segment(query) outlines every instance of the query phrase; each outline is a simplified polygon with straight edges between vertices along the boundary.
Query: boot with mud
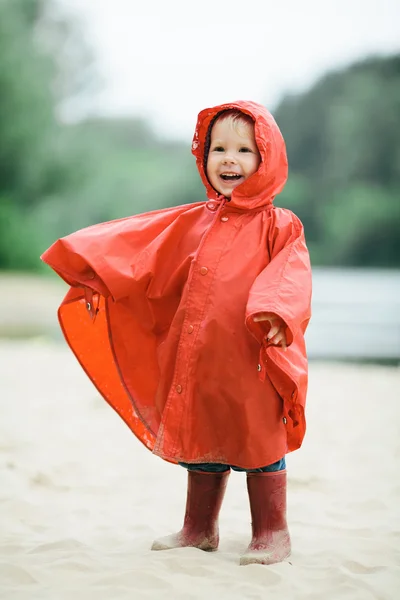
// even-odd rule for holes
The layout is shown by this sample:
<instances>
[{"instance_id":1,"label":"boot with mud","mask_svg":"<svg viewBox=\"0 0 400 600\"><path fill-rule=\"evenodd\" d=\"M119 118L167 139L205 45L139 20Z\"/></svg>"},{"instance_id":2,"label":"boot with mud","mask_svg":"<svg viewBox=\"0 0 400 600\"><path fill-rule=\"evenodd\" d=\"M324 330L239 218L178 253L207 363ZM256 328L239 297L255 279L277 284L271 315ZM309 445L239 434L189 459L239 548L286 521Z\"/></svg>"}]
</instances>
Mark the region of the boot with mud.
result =
<instances>
[{"instance_id":1,"label":"boot with mud","mask_svg":"<svg viewBox=\"0 0 400 600\"><path fill-rule=\"evenodd\" d=\"M286 518L286 491L287 483L286 470L274 472L259 472L247 474L247 483L252 520L252 540L247 550L240 560L240 565L257 564L271 564L283 561L291 554L291 543Z\"/></svg>"},{"instance_id":2,"label":"boot with mud","mask_svg":"<svg viewBox=\"0 0 400 600\"><path fill-rule=\"evenodd\" d=\"M154 541L151 550L164 550L182 547L195 547L205 551L214 551L218 549L219 539L218 518L224 495L230 470L220 473L193 471L188 471L188 483L186 509L183 527L180 532L163 537Z\"/></svg>"}]
</instances>

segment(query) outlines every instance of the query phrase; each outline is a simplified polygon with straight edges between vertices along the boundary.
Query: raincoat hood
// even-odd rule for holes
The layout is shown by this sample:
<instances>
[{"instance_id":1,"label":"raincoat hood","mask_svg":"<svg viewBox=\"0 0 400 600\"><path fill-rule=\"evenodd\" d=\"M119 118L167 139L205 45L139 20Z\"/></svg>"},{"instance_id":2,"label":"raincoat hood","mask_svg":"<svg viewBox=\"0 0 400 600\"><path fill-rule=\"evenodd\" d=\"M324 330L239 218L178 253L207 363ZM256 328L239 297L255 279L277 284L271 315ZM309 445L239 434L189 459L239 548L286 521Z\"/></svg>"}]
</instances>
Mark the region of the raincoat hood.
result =
<instances>
[{"instance_id":1,"label":"raincoat hood","mask_svg":"<svg viewBox=\"0 0 400 600\"><path fill-rule=\"evenodd\" d=\"M285 142L277 124L272 116L266 108L257 103L249 101L237 101L202 110L199 114L192 144L192 152L196 159L196 163L202 180L206 188L208 199L218 201L224 198L210 184L205 171L204 159L207 136L210 126L217 115L222 111L236 109L250 116L255 121L255 140L261 156L261 160L258 170L238 187L234 189L230 201L230 205L245 209L254 209L272 203L275 196L281 192L287 180L288 172L288 166Z\"/></svg>"}]
</instances>

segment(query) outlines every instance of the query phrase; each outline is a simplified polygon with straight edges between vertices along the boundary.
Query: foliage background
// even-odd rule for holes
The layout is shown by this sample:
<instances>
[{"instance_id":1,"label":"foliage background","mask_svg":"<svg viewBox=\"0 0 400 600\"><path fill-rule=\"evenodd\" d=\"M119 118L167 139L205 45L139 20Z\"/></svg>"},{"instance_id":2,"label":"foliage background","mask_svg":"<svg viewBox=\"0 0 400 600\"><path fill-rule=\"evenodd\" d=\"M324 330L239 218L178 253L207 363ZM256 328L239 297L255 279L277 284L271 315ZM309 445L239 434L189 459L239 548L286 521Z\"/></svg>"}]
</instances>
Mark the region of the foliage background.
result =
<instances>
[{"instance_id":1,"label":"foliage background","mask_svg":"<svg viewBox=\"0 0 400 600\"><path fill-rule=\"evenodd\" d=\"M89 51L84 45L78 24L64 19L50 0L0 0L0 270L45 270L38 257L55 239L87 225L163 207L203 200L205 195L188 143L161 139L143 119L92 118L69 125L60 119L60 106L89 94L95 82ZM313 265L380 267L400 268L400 55L383 57L368 57L339 71L329 72L304 93L284 97L276 107L270 107L286 139L290 170L288 185L274 203L292 209L303 220Z\"/></svg>"}]
</instances>

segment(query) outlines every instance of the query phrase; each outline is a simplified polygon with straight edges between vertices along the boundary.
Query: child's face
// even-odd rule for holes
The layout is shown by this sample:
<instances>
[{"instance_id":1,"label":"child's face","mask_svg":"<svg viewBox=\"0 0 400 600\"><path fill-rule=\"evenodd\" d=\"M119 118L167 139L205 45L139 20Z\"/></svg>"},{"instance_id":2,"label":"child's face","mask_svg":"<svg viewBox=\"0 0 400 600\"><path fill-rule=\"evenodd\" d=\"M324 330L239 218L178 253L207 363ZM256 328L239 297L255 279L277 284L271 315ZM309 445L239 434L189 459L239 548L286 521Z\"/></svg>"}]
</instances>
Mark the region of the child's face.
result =
<instances>
[{"instance_id":1,"label":"child's face","mask_svg":"<svg viewBox=\"0 0 400 600\"><path fill-rule=\"evenodd\" d=\"M210 149L207 160L207 177L211 184L218 192L226 197L230 198L233 190L258 170L261 158L254 138L254 125L241 121L233 121L229 118L215 123L211 132L211 138Z\"/></svg>"}]
</instances>

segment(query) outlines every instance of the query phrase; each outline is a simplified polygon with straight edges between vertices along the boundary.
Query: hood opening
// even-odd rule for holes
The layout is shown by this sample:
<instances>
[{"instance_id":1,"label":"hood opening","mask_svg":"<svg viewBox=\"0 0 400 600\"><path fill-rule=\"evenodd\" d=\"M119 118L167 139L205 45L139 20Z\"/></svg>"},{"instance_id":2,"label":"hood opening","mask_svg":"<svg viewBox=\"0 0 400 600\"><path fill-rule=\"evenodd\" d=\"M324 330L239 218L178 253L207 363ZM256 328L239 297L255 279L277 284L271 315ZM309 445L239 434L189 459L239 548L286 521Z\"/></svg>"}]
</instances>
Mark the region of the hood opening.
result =
<instances>
[{"instance_id":1,"label":"hood opening","mask_svg":"<svg viewBox=\"0 0 400 600\"><path fill-rule=\"evenodd\" d=\"M211 135L212 129L215 123L223 114L227 113L231 113L243 116L249 118L255 127L255 121L253 117L237 108L226 108L216 113L210 122L205 138L204 146L203 163L203 167L204 173L210 186L214 189L218 196L226 198L227 202L230 202L231 198L227 198L217 191L211 184L208 178L207 169L207 162L210 149L211 141Z\"/></svg>"},{"instance_id":2,"label":"hood opening","mask_svg":"<svg viewBox=\"0 0 400 600\"><path fill-rule=\"evenodd\" d=\"M211 135L212 128L218 118L225 113L233 111L241 113L252 120L254 125L255 140L261 157L261 161L257 172L235 189L233 194L229 200L236 206L246 209L251 209L271 204L277 194L281 192L286 182L288 174L288 169L285 143L281 133L272 115L264 106L252 101L237 101L205 109L199 113L192 143L192 152L195 157L200 176L205 186L208 199L218 200L226 197L215 190L208 180L206 167L210 149Z\"/></svg>"}]
</instances>

